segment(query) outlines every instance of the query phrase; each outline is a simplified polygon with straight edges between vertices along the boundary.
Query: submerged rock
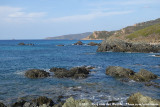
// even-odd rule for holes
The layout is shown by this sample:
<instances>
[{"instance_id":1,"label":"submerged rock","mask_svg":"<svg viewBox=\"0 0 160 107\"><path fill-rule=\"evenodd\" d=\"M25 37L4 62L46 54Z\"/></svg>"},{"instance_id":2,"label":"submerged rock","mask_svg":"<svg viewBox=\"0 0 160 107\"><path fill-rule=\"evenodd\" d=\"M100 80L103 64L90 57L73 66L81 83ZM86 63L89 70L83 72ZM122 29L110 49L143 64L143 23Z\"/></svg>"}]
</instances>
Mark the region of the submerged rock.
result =
<instances>
[{"instance_id":1,"label":"submerged rock","mask_svg":"<svg viewBox=\"0 0 160 107\"><path fill-rule=\"evenodd\" d=\"M147 87L152 86L158 88L160 88L160 84L155 82L149 82L145 83L145 86L149 86Z\"/></svg>"},{"instance_id":2,"label":"submerged rock","mask_svg":"<svg viewBox=\"0 0 160 107\"><path fill-rule=\"evenodd\" d=\"M42 78L50 76L51 75L47 72L43 70L37 69L33 69L26 71L25 76L29 78Z\"/></svg>"},{"instance_id":3,"label":"submerged rock","mask_svg":"<svg viewBox=\"0 0 160 107\"><path fill-rule=\"evenodd\" d=\"M68 70L64 68L54 68L56 67L50 69L51 72L54 72L54 76L60 78L72 78L76 79L81 78L86 78L88 75L90 71L84 67L76 67L72 68L69 70Z\"/></svg>"},{"instance_id":4,"label":"submerged rock","mask_svg":"<svg viewBox=\"0 0 160 107\"><path fill-rule=\"evenodd\" d=\"M100 45L97 50L97 52L103 52L107 51L118 52L141 52L146 53L153 52L155 53L160 52L160 45L153 45L145 43L134 43L128 42L118 39L113 39L115 40L109 39L107 39L103 41Z\"/></svg>"},{"instance_id":5,"label":"submerged rock","mask_svg":"<svg viewBox=\"0 0 160 107\"><path fill-rule=\"evenodd\" d=\"M91 42L89 43L88 44L88 45L93 46L98 46L99 44L100 43Z\"/></svg>"},{"instance_id":6,"label":"submerged rock","mask_svg":"<svg viewBox=\"0 0 160 107\"><path fill-rule=\"evenodd\" d=\"M63 45L59 44L61 45L56 45L59 46L65 46Z\"/></svg>"},{"instance_id":7,"label":"submerged rock","mask_svg":"<svg viewBox=\"0 0 160 107\"><path fill-rule=\"evenodd\" d=\"M80 41L79 41L75 43L73 44L75 45L82 45L84 44Z\"/></svg>"},{"instance_id":8,"label":"submerged rock","mask_svg":"<svg viewBox=\"0 0 160 107\"><path fill-rule=\"evenodd\" d=\"M129 69L124 68L119 66L109 66L106 70L106 74L114 77L124 77L128 78L129 76L134 75L134 71L133 71Z\"/></svg>"},{"instance_id":9,"label":"submerged rock","mask_svg":"<svg viewBox=\"0 0 160 107\"><path fill-rule=\"evenodd\" d=\"M7 107L7 106L0 102L0 107Z\"/></svg>"},{"instance_id":10,"label":"submerged rock","mask_svg":"<svg viewBox=\"0 0 160 107\"><path fill-rule=\"evenodd\" d=\"M65 103L64 103L62 107L95 107L97 106L92 105L91 101L87 100L88 99L76 100L71 97L72 98L68 98Z\"/></svg>"},{"instance_id":11,"label":"submerged rock","mask_svg":"<svg viewBox=\"0 0 160 107\"><path fill-rule=\"evenodd\" d=\"M50 107L54 105L54 102L50 99L46 97L42 96L38 98L33 100L33 102L37 104L37 106L40 106L45 104L47 107Z\"/></svg>"},{"instance_id":12,"label":"submerged rock","mask_svg":"<svg viewBox=\"0 0 160 107\"><path fill-rule=\"evenodd\" d=\"M160 101L159 101L155 99L150 98L152 97L144 96L140 93L136 93L132 95L127 99L127 102L130 104L134 104L134 106L137 105L139 107L156 107L160 106Z\"/></svg>"}]
</instances>

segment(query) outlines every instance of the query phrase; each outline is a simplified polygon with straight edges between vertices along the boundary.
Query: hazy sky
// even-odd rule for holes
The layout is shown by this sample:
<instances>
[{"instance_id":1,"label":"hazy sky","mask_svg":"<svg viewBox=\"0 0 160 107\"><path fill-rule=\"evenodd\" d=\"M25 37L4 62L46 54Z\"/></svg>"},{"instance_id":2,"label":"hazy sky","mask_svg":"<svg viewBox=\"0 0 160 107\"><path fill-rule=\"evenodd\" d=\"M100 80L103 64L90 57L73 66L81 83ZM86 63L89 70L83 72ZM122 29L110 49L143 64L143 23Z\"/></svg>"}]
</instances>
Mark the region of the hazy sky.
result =
<instances>
[{"instance_id":1,"label":"hazy sky","mask_svg":"<svg viewBox=\"0 0 160 107\"><path fill-rule=\"evenodd\" d=\"M106 30L108 31L120 29L129 25L132 25L136 23L155 19L160 18L160 0L0 0L0 39L42 39L46 37L50 37L62 35L67 34L71 34L87 32Z\"/></svg>"}]
</instances>

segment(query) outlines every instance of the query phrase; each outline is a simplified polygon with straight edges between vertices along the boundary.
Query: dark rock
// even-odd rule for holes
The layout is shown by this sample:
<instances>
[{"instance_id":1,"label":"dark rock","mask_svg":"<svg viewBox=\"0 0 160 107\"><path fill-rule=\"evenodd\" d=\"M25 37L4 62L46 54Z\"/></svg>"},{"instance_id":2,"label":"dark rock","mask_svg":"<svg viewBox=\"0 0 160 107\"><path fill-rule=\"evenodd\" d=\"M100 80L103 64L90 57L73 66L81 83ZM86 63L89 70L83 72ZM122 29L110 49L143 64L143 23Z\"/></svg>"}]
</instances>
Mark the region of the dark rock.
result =
<instances>
[{"instance_id":1,"label":"dark rock","mask_svg":"<svg viewBox=\"0 0 160 107\"><path fill-rule=\"evenodd\" d=\"M160 55L155 55L156 57L160 57Z\"/></svg>"},{"instance_id":2,"label":"dark rock","mask_svg":"<svg viewBox=\"0 0 160 107\"><path fill-rule=\"evenodd\" d=\"M115 104L119 102L120 101L113 101L115 100L107 102L112 105L113 104Z\"/></svg>"},{"instance_id":3,"label":"dark rock","mask_svg":"<svg viewBox=\"0 0 160 107\"><path fill-rule=\"evenodd\" d=\"M107 39L103 41L100 45L97 50L97 52L103 52L107 51L118 52L140 52L144 53L155 52L155 53L160 52L160 45L153 45L145 43L134 43L128 42L121 40L117 39L111 40L113 39Z\"/></svg>"},{"instance_id":4,"label":"dark rock","mask_svg":"<svg viewBox=\"0 0 160 107\"><path fill-rule=\"evenodd\" d=\"M7 107L7 106L0 102L0 107Z\"/></svg>"},{"instance_id":5,"label":"dark rock","mask_svg":"<svg viewBox=\"0 0 160 107\"><path fill-rule=\"evenodd\" d=\"M88 75L90 71L84 67L75 67L73 68L72 68L69 70L62 68L51 68L50 71L53 72L54 72L54 76L60 78L76 78L74 79L82 78L86 78Z\"/></svg>"},{"instance_id":6,"label":"dark rock","mask_svg":"<svg viewBox=\"0 0 160 107\"><path fill-rule=\"evenodd\" d=\"M88 44L88 45L93 46L98 46L99 44L100 43L91 42L89 43Z\"/></svg>"},{"instance_id":7,"label":"dark rock","mask_svg":"<svg viewBox=\"0 0 160 107\"><path fill-rule=\"evenodd\" d=\"M106 74L114 77L124 77L128 78L133 75L134 75L134 71L133 71L129 69L124 68L119 66L109 66L106 70Z\"/></svg>"},{"instance_id":8,"label":"dark rock","mask_svg":"<svg viewBox=\"0 0 160 107\"><path fill-rule=\"evenodd\" d=\"M38 106L45 104L48 106L46 107L50 106L53 106L54 104L54 102L50 99L46 97L42 96L38 98L33 100L33 103L34 101L37 105Z\"/></svg>"},{"instance_id":9,"label":"dark rock","mask_svg":"<svg viewBox=\"0 0 160 107\"><path fill-rule=\"evenodd\" d=\"M60 68L54 67L50 69L50 72L67 72L68 70L64 68Z\"/></svg>"},{"instance_id":10,"label":"dark rock","mask_svg":"<svg viewBox=\"0 0 160 107\"><path fill-rule=\"evenodd\" d=\"M156 107L160 106L160 101L159 101L155 99L150 98L152 97L144 96L140 93L134 93L136 94L132 94L127 100L128 103L131 104L137 104L138 106L138 103L140 107ZM143 106L146 104L147 104L147 106Z\"/></svg>"},{"instance_id":11,"label":"dark rock","mask_svg":"<svg viewBox=\"0 0 160 107\"><path fill-rule=\"evenodd\" d=\"M56 45L59 46L65 46L63 45L59 44L61 45Z\"/></svg>"},{"instance_id":12,"label":"dark rock","mask_svg":"<svg viewBox=\"0 0 160 107\"><path fill-rule=\"evenodd\" d=\"M26 71L25 76L29 78L42 78L50 76L51 75L47 72L43 70L37 69L33 69Z\"/></svg>"},{"instance_id":13,"label":"dark rock","mask_svg":"<svg viewBox=\"0 0 160 107\"><path fill-rule=\"evenodd\" d=\"M57 104L52 107L62 107L64 103L65 102L61 102Z\"/></svg>"},{"instance_id":14,"label":"dark rock","mask_svg":"<svg viewBox=\"0 0 160 107\"><path fill-rule=\"evenodd\" d=\"M73 44L75 45L82 45L84 44L80 41L79 41L75 43Z\"/></svg>"},{"instance_id":15,"label":"dark rock","mask_svg":"<svg viewBox=\"0 0 160 107\"><path fill-rule=\"evenodd\" d=\"M23 45L33 46L35 45L31 43L27 44L23 43L19 43L18 45L25 46Z\"/></svg>"},{"instance_id":16,"label":"dark rock","mask_svg":"<svg viewBox=\"0 0 160 107\"><path fill-rule=\"evenodd\" d=\"M23 105L27 102L23 100L19 100L21 101L16 102L11 106L14 107L23 107Z\"/></svg>"},{"instance_id":17,"label":"dark rock","mask_svg":"<svg viewBox=\"0 0 160 107\"><path fill-rule=\"evenodd\" d=\"M153 79L156 79L158 76L149 71L145 70L146 69L141 69L137 74L136 72L132 79L136 81L143 82L149 81Z\"/></svg>"}]
</instances>

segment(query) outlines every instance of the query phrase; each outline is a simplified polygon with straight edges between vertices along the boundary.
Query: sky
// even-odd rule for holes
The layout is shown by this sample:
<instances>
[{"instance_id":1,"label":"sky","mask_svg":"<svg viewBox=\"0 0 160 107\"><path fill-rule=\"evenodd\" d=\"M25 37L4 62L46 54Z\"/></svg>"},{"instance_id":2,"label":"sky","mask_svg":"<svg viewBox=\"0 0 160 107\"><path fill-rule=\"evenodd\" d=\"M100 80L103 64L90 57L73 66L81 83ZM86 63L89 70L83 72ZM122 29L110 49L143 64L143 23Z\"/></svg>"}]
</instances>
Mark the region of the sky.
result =
<instances>
[{"instance_id":1,"label":"sky","mask_svg":"<svg viewBox=\"0 0 160 107\"><path fill-rule=\"evenodd\" d=\"M43 39L47 37L52 37L64 35L69 34L75 34L87 32L100 31L107 31L118 30L123 28L137 23L156 19L160 17L160 0L0 0L0 40L9 39Z\"/></svg>"}]
</instances>

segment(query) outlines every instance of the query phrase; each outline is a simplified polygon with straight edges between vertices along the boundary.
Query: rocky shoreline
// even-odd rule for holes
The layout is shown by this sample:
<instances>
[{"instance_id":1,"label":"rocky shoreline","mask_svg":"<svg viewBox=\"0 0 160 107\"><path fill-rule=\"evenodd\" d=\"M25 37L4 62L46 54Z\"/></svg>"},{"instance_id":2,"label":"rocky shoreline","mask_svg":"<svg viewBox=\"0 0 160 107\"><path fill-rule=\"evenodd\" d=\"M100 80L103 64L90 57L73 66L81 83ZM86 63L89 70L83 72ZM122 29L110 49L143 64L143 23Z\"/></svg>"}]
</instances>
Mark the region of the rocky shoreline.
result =
<instances>
[{"instance_id":1,"label":"rocky shoreline","mask_svg":"<svg viewBox=\"0 0 160 107\"><path fill-rule=\"evenodd\" d=\"M103 41L99 46L97 50L97 52L104 52L108 51L117 52L137 52L148 53L152 52L155 53L159 53L160 51L160 44L154 44L139 42L135 43L137 42L129 42L119 39L107 39Z\"/></svg>"},{"instance_id":2,"label":"rocky shoreline","mask_svg":"<svg viewBox=\"0 0 160 107\"><path fill-rule=\"evenodd\" d=\"M110 101L107 103L100 106L101 105L97 105L94 101L94 103L91 101L87 99L81 99L75 100L74 98L70 97L69 97L64 101L65 100L62 101L63 96L59 96L57 100L55 101L54 101L51 99L44 96L40 96L29 101L24 99L19 98L19 100L11 105L7 106L10 107L84 107L101 107L101 106L105 107L106 105L111 106L116 105L120 106L124 106L124 105L120 104L119 101ZM143 82L147 87L150 86L159 85L150 81L158 78L158 76L149 71L142 69L138 72L137 73L130 69L121 67L119 66L108 66L106 69L106 74L115 78L126 78L130 80L133 80L137 82ZM60 68L54 67L50 69L51 70L49 71L54 73L53 77L60 78L65 78L80 79L87 78L89 73L91 72L90 69L94 69L95 67L82 66L80 67L74 67L70 69ZM145 96L138 92L129 96L129 98L125 101L127 101L127 105L125 105L126 106L135 105L139 105L140 107L144 105L149 105L146 107L149 107L151 104L153 107L157 107L160 106L160 100L154 99L150 98L152 97ZM34 79L39 78L45 78L51 76L50 73L47 72L43 70L37 69L30 69L32 70L28 70L25 72L25 76L28 78ZM0 103L0 107L8 107L2 103ZM130 81L126 81L124 82L128 82ZM160 88L160 87L156 87L159 88Z\"/></svg>"}]
</instances>

